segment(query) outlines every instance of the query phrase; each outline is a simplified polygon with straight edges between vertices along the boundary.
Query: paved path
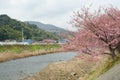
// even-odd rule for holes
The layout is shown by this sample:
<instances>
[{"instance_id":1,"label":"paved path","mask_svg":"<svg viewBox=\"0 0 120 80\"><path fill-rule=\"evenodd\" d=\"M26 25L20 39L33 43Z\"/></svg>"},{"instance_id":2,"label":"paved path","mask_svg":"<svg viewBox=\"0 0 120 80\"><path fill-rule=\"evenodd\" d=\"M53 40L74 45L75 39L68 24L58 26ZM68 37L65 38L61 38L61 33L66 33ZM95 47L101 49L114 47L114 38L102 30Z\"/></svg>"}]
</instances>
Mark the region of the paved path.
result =
<instances>
[{"instance_id":1,"label":"paved path","mask_svg":"<svg viewBox=\"0 0 120 80\"><path fill-rule=\"evenodd\" d=\"M95 80L120 80L120 64L119 64L115 66L109 70L99 77L97 77L99 78Z\"/></svg>"}]
</instances>

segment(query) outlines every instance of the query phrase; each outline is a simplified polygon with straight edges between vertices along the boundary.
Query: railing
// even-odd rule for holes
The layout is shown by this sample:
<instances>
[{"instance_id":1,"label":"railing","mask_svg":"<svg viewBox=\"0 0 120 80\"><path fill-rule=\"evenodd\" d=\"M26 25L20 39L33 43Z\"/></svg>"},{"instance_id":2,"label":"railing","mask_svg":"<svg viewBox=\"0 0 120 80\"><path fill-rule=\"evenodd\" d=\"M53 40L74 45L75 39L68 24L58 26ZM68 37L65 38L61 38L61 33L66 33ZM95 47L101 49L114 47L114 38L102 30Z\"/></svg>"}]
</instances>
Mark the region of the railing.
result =
<instances>
[{"instance_id":1,"label":"railing","mask_svg":"<svg viewBox=\"0 0 120 80\"><path fill-rule=\"evenodd\" d=\"M0 45L29 45L29 43L27 42L0 42Z\"/></svg>"}]
</instances>

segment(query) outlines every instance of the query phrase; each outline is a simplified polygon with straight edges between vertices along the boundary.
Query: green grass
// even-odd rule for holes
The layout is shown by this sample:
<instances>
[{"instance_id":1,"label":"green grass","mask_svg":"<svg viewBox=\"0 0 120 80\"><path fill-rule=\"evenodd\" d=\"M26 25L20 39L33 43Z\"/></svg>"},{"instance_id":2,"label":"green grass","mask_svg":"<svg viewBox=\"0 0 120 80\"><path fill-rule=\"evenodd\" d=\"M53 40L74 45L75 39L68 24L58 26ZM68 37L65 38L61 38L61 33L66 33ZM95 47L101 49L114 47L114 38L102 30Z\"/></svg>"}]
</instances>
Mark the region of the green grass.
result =
<instances>
[{"instance_id":1,"label":"green grass","mask_svg":"<svg viewBox=\"0 0 120 80\"><path fill-rule=\"evenodd\" d=\"M56 44L43 44L39 45L8 45L0 46L0 53L21 53L25 51L31 51L42 50L46 50L47 51L48 50L60 48L60 45Z\"/></svg>"}]
</instances>

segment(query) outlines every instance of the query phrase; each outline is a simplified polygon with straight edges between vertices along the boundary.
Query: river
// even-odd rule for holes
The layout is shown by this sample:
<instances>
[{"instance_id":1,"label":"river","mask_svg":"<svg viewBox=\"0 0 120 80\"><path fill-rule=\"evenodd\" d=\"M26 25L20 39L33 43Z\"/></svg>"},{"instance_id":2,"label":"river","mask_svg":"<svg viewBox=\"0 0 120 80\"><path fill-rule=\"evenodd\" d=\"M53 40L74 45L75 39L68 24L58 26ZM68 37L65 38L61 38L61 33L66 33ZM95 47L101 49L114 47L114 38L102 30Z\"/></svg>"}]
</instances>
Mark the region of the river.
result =
<instances>
[{"instance_id":1,"label":"river","mask_svg":"<svg viewBox=\"0 0 120 80\"><path fill-rule=\"evenodd\" d=\"M13 60L1 63L0 64L0 80L20 80L25 77L29 75L30 75L34 74L38 72L49 64L55 62L68 60L74 57L75 55L76 57L76 52L58 52L60 53L50 54L43 55L37 56L29 57L21 59Z\"/></svg>"}]
</instances>

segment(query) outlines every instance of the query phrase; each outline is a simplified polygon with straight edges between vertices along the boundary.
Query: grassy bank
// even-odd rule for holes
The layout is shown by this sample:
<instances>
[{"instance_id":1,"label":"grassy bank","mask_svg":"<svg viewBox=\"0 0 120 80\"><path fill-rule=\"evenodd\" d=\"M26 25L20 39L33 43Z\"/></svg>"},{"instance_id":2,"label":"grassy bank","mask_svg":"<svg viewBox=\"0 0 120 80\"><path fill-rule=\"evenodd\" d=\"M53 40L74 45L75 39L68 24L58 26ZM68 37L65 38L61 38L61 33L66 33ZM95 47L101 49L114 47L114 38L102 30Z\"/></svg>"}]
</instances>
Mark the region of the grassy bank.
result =
<instances>
[{"instance_id":1,"label":"grassy bank","mask_svg":"<svg viewBox=\"0 0 120 80\"><path fill-rule=\"evenodd\" d=\"M0 46L0 53L14 53L18 54L23 52L26 51L30 51L43 50L48 50L60 48L60 45L56 44L43 44L39 45L8 45Z\"/></svg>"},{"instance_id":2,"label":"grassy bank","mask_svg":"<svg viewBox=\"0 0 120 80\"><path fill-rule=\"evenodd\" d=\"M51 53L61 51L61 49L60 51L61 46L57 44L43 44L39 45L10 45L0 46L0 62L2 62L14 59L22 58L26 57L33 56L41 55Z\"/></svg>"},{"instance_id":3,"label":"grassy bank","mask_svg":"<svg viewBox=\"0 0 120 80\"><path fill-rule=\"evenodd\" d=\"M94 68L90 70L90 72L85 75L82 79L83 80L95 80L101 75L107 71L111 68L119 63L120 63L120 54L117 54L117 58L116 56L115 60L112 60L110 56L106 55L107 56L103 56L102 60L98 61L100 62L96 64Z\"/></svg>"}]
</instances>

